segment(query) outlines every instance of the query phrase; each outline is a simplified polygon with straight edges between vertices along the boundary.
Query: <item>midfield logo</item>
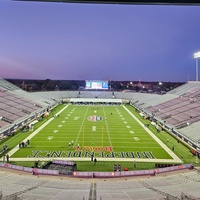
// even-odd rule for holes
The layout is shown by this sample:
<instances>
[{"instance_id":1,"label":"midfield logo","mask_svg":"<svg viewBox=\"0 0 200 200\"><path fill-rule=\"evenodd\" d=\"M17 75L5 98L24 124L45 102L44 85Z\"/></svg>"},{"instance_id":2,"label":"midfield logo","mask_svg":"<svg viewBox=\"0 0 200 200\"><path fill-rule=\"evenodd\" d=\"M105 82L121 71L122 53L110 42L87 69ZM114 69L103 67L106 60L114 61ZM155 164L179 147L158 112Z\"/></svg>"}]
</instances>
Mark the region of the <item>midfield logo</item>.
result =
<instances>
[{"instance_id":1,"label":"midfield logo","mask_svg":"<svg viewBox=\"0 0 200 200\"><path fill-rule=\"evenodd\" d=\"M103 117L101 116L92 115L94 116L89 116L87 119L90 121L94 122L103 120Z\"/></svg>"}]
</instances>

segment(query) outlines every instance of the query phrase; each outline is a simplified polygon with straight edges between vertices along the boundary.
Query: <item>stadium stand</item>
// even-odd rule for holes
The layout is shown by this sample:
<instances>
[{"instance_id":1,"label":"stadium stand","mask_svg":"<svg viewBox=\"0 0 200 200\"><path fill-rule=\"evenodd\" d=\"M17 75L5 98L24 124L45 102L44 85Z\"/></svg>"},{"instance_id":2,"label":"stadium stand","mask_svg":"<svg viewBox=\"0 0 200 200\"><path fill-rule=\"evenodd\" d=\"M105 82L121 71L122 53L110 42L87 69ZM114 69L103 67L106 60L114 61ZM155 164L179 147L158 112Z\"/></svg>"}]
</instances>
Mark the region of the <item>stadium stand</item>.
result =
<instances>
[{"instance_id":1,"label":"stadium stand","mask_svg":"<svg viewBox=\"0 0 200 200\"><path fill-rule=\"evenodd\" d=\"M162 125L181 139L189 144L194 148L199 148L200 138L199 134L200 128L200 100L200 84L195 82L189 82L163 95L125 92L97 91L64 91L42 92L29 93L24 91L8 82L0 78L0 123L1 133L6 132L6 129L10 129L29 119L34 120L38 113L42 114L49 108L61 103L63 98L78 98L121 99L129 100L133 106L151 117L152 120ZM83 181L79 178L68 178L60 177L53 179L30 175L14 174L0 171L0 199L79 199L90 199L91 194L96 194L96 199L125 199L146 199L150 200L159 199L197 199L200 197L199 186L200 180L198 171L193 171L179 174L163 176L153 176L125 179L120 178L116 179L96 179L88 178ZM4 136L2 133L0 139ZM64 168L61 165L61 170Z\"/></svg>"},{"instance_id":2,"label":"stadium stand","mask_svg":"<svg viewBox=\"0 0 200 200\"><path fill-rule=\"evenodd\" d=\"M26 92L22 90L18 87L12 84L5 80L1 79L0 80L0 130L0 134L7 135L12 134L13 131L17 128L22 127L22 125L28 121L30 121L35 118L39 113L40 115L45 112L48 108L58 104L53 101L48 102L46 99L43 99Z\"/></svg>"},{"instance_id":3,"label":"stadium stand","mask_svg":"<svg viewBox=\"0 0 200 200\"><path fill-rule=\"evenodd\" d=\"M17 199L58 199L62 200L71 199L77 200L84 199L91 199L112 200L121 199L145 200L143 199L153 200L157 199L159 200L168 199L172 200L183 199L197 199L200 195L199 186L200 188L200 178L197 171L187 171L175 174L160 176L154 176L131 178L126 179L122 178L112 179L98 179L90 178L86 179L63 177L54 177L34 176L30 174L24 174L5 171L0 171L0 179L1 183L0 188L2 199L8 199L12 200Z\"/></svg>"},{"instance_id":4,"label":"stadium stand","mask_svg":"<svg viewBox=\"0 0 200 200\"><path fill-rule=\"evenodd\" d=\"M189 126L185 127L180 130L179 131L184 135L189 138L196 143L198 143L199 145L200 141L200 133L199 135L200 131L200 122L197 122L192 124Z\"/></svg>"},{"instance_id":5,"label":"stadium stand","mask_svg":"<svg viewBox=\"0 0 200 200\"><path fill-rule=\"evenodd\" d=\"M1 78L0 79L0 89L2 90L6 90L11 91L20 89L20 88L16 86L13 84L12 84L5 80Z\"/></svg>"},{"instance_id":6,"label":"stadium stand","mask_svg":"<svg viewBox=\"0 0 200 200\"><path fill-rule=\"evenodd\" d=\"M167 93L170 94L174 94L178 96L184 95L186 93L194 89L197 90L195 89L199 90L200 86L200 83L199 82L195 82L191 81L189 82L188 82L180 86L179 87L172 90Z\"/></svg>"},{"instance_id":7,"label":"stadium stand","mask_svg":"<svg viewBox=\"0 0 200 200\"><path fill-rule=\"evenodd\" d=\"M39 112L41 114L50 108L61 103L63 99L68 99L69 104L71 99L107 99L104 101L112 100L124 100L121 102L130 102L130 104L140 111L145 113L145 116L149 116L149 118L165 128L174 135L190 145L192 144L192 148L199 148L199 143L198 128L200 120L200 82L189 82L163 95L127 92L103 91L63 91L41 92L29 93L24 91L10 83L0 78L0 120L1 132L5 132L6 130L10 130L11 126L19 125L29 119L34 119Z\"/></svg>"}]
</instances>

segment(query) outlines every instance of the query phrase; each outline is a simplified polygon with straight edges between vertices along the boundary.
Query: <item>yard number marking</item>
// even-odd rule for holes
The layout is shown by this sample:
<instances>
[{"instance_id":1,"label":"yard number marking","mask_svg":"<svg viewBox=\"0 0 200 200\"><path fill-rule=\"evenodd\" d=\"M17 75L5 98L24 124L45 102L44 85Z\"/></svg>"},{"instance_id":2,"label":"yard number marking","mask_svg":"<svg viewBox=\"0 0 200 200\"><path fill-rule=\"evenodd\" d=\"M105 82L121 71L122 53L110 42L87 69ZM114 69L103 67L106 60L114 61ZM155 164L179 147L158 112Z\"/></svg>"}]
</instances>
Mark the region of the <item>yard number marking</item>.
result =
<instances>
[{"instance_id":1,"label":"yard number marking","mask_svg":"<svg viewBox=\"0 0 200 200\"><path fill-rule=\"evenodd\" d=\"M139 138L138 137L134 137L132 138L136 141L139 141Z\"/></svg>"},{"instance_id":2,"label":"yard number marking","mask_svg":"<svg viewBox=\"0 0 200 200\"><path fill-rule=\"evenodd\" d=\"M50 136L46 139L51 140L53 139L53 136Z\"/></svg>"},{"instance_id":3,"label":"yard number marking","mask_svg":"<svg viewBox=\"0 0 200 200\"><path fill-rule=\"evenodd\" d=\"M92 131L96 131L96 126L92 126Z\"/></svg>"}]
</instances>

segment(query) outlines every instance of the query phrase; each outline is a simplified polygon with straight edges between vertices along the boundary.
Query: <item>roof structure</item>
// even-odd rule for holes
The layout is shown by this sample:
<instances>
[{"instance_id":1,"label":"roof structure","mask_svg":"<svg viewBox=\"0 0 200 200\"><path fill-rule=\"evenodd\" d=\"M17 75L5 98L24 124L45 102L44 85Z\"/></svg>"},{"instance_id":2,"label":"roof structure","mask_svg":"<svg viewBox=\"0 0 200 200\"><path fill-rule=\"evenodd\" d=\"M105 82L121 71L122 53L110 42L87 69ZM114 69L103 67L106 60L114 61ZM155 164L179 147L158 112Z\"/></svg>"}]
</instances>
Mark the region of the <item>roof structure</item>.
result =
<instances>
[{"instance_id":1,"label":"roof structure","mask_svg":"<svg viewBox=\"0 0 200 200\"><path fill-rule=\"evenodd\" d=\"M103 4L130 4L147 5L163 5L161 4L168 5L200 5L200 0L13 0L16 1L26 1L45 2L49 2L72 3L80 3Z\"/></svg>"}]
</instances>

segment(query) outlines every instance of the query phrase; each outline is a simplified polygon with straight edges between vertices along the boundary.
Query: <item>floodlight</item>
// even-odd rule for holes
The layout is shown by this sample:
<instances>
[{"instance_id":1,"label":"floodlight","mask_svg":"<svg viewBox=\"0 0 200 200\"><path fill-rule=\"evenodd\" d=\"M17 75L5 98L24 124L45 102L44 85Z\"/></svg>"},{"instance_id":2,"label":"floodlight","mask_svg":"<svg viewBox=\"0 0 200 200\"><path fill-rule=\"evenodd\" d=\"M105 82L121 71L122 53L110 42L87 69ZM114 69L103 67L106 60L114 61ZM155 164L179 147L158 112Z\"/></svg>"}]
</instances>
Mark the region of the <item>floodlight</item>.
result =
<instances>
[{"instance_id":1,"label":"floodlight","mask_svg":"<svg viewBox=\"0 0 200 200\"><path fill-rule=\"evenodd\" d=\"M195 53L194 54L194 58L197 59L195 58L200 58L200 51Z\"/></svg>"}]
</instances>

